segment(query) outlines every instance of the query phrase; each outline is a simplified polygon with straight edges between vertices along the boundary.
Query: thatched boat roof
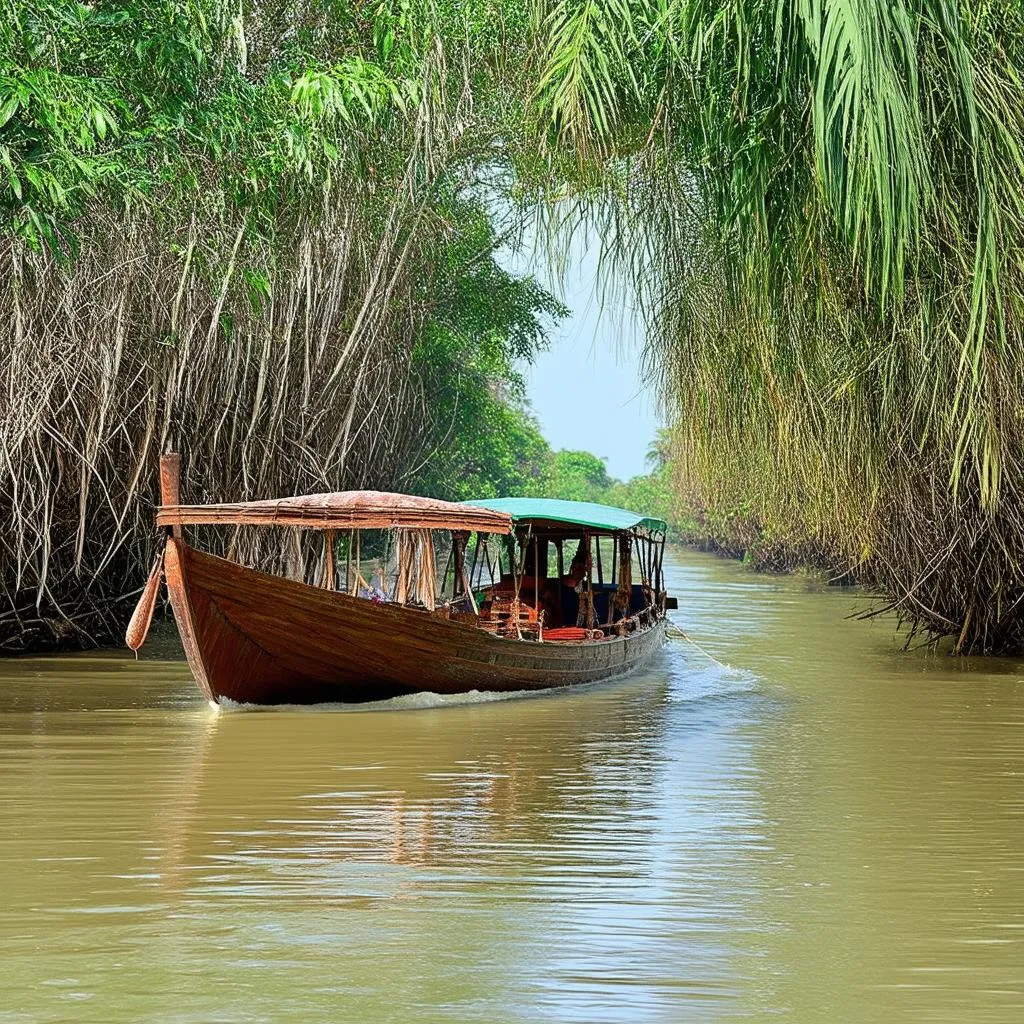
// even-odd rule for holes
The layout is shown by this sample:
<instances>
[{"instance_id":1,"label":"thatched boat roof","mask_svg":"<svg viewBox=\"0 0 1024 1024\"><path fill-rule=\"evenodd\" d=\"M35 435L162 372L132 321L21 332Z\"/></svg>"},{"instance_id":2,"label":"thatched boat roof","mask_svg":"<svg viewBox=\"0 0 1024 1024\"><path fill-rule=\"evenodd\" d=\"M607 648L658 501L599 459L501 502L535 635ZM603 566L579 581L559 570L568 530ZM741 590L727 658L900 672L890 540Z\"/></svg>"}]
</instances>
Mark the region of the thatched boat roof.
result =
<instances>
[{"instance_id":1,"label":"thatched boat roof","mask_svg":"<svg viewBox=\"0 0 1024 1024\"><path fill-rule=\"evenodd\" d=\"M386 529L397 528L475 531L507 535L512 532L512 518L508 513L480 507L397 493L376 491L347 491L315 494L277 499L244 502L200 505L169 505L158 507L156 521L158 526L220 525L296 526L311 529Z\"/></svg>"}]
</instances>

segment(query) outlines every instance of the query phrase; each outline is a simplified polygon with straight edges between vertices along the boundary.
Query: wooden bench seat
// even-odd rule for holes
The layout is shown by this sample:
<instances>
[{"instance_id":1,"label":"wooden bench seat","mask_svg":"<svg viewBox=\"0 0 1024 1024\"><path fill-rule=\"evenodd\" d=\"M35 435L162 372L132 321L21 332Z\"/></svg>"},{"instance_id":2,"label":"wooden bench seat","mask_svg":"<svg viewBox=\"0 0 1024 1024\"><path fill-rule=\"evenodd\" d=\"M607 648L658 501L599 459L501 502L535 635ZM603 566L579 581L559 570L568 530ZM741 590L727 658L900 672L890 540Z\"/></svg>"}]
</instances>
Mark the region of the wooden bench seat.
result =
<instances>
[{"instance_id":1,"label":"wooden bench seat","mask_svg":"<svg viewBox=\"0 0 1024 1024\"><path fill-rule=\"evenodd\" d=\"M534 607L514 598L495 594L492 598L486 616L481 613L480 626L488 631L500 636L513 637L521 636L539 640L543 639L543 613L539 614Z\"/></svg>"}]
</instances>

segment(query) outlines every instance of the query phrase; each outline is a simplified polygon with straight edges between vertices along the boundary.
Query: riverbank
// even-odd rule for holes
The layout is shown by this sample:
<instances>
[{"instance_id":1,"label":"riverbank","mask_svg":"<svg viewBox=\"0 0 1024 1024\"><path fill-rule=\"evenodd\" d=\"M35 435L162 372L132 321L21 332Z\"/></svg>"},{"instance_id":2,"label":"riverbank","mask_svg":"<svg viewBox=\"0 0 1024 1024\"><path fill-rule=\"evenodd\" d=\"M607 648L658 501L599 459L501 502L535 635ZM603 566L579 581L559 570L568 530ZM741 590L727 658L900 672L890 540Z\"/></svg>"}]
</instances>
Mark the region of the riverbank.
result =
<instances>
[{"instance_id":1,"label":"riverbank","mask_svg":"<svg viewBox=\"0 0 1024 1024\"><path fill-rule=\"evenodd\" d=\"M773 516L773 528L765 528L749 502L731 504L720 510L690 502L675 514L675 536L683 546L741 562L760 573L807 575L831 586L860 586L873 595L872 608L863 615L893 611L905 636L904 647L927 643L947 653L1018 656L1024 653L1020 601L1011 599L1018 591L1019 563L1003 582L977 574L972 582L965 577L964 552L956 549L962 524L952 521L946 524L955 536L951 540L923 530L917 535L913 562L903 562L884 532L876 533L865 523L862 532L846 540L823 533L813 535L806 530L806 519L787 522L785 509ZM973 543L996 543L980 529ZM1012 559L1011 551L1003 549L1000 558ZM987 601L992 605L984 612L976 609Z\"/></svg>"}]
</instances>

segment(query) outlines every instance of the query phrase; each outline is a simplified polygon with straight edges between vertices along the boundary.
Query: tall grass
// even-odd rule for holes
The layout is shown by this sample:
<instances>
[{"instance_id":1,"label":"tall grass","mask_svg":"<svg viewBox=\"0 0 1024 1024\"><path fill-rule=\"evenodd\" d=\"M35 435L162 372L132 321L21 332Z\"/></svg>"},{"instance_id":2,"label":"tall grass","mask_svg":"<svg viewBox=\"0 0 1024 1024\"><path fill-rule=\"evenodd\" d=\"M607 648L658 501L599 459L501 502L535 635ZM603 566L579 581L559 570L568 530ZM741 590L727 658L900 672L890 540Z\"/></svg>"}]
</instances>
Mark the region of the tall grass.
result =
<instances>
[{"instance_id":1,"label":"tall grass","mask_svg":"<svg viewBox=\"0 0 1024 1024\"><path fill-rule=\"evenodd\" d=\"M923 0L876 4L860 0L672 0L668 3L621 2L611 44L574 38L572 53L602 47L601 82L582 97L549 78L563 75L560 59L551 58L541 97L559 142L603 161L608 246L635 283L648 315L650 344L677 429L676 465L681 494L703 511L714 531L755 536L774 562L812 558L871 582L918 627L955 637L960 649L1019 648L1024 644L1024 535L1021 515L1024 258L1024 104L1024 15L1019 5ZM584 18L585 3L552 4L552 46ZM585 146L576 142L583 120L591 137Z\"/></svg>"}]
</instances>

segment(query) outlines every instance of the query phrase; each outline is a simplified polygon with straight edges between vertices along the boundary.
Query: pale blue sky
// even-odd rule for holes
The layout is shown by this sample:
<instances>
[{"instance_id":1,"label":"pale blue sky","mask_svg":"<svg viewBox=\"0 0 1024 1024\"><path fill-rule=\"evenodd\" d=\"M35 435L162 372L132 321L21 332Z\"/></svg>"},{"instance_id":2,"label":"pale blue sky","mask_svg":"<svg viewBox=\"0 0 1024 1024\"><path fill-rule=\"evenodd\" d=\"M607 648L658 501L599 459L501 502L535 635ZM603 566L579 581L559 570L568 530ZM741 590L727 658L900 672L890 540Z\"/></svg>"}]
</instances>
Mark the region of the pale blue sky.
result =
<instances>
[{"instance_id":1,"label":"pale blue sky","mask_svg":"<svg viewBox=\"0 0 1024 1024\"><path fill-rule=\"evenodd\" d=\"M623 298L605 295L603 308L598 288L599 240L581 234L572 241L566 256L566 271L559 277L549 271L546 258L532 251L529 241L516 253L506 253L502 262L515 273L531 273L570 308L570 315L551 332L551 350L542 353L526 373L528 398L546 439L554 449L585 449L605 459L610 475L625 480L648 471L644 457L659 425L653 388L641 381L640 356L644 332L643 323Z\"/></svg>"}]
</instances>

